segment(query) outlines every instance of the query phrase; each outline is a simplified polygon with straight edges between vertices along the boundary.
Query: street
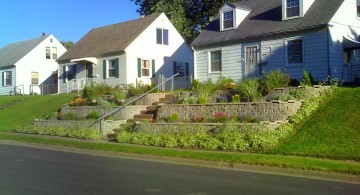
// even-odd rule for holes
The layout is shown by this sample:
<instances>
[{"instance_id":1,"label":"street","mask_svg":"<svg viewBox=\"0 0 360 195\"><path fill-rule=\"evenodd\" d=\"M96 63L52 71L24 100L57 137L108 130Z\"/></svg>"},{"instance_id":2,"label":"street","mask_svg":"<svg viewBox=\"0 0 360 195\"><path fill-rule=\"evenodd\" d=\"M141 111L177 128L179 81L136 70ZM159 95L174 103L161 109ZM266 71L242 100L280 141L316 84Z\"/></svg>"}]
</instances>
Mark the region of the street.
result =
<instances>
[{"instance_id":1,"label":"street","mask_svg":"<svg viewBox=\"0 0 360 195\"><path fill-rule=\"evenodd\" d=\"M352 184L284 176L219 169L149 161L91 155L29 147L0 144L0 194L116 194L199 194L203 195L212 194L360 194L360 185Z\"/></svg>"}]
</instances>

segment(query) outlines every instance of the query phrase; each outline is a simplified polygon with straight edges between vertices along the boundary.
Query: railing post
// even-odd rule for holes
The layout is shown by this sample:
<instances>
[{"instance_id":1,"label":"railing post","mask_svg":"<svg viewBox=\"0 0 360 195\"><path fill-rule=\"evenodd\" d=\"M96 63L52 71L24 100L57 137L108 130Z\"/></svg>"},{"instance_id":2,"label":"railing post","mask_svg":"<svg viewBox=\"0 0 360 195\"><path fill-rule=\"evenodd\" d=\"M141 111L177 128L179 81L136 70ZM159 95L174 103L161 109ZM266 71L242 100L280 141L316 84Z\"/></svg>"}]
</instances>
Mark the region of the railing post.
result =
<instances>
[{"instance_id":1,"label":"railing post","mask_svg":"<svg viewBox=\"0 0 360 195\"><path fill-rule=\"evenodd\" d=\"M171 93L173 91L174 87L174 77L170 80L172 81L171 86Z\"/></svg>"}]
</instances>

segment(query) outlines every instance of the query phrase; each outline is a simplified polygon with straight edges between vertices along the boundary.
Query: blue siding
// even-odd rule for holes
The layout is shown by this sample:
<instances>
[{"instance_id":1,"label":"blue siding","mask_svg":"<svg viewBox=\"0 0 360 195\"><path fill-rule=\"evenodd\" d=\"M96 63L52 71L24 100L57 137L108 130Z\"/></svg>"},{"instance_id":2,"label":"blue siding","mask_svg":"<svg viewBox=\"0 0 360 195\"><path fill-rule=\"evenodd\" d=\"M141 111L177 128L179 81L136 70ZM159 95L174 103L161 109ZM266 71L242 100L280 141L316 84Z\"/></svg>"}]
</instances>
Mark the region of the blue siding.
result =
<instances>
[{"instance_id":1,"label":"blue siding","mask_svg":"<svg viewBox=\"0 0 360 195\"><path fill-rule=\"evenodd\" d=\"M0 95L10 95L10 94L14 89L14 88L16 85L16 68L14 67L12 68L4 69L0 69ZM6 71L11 71L12 73L12 85L10 86L2 86L4 85L3 82L3 72L5 72Z\"/></svg>"}]
</instances>

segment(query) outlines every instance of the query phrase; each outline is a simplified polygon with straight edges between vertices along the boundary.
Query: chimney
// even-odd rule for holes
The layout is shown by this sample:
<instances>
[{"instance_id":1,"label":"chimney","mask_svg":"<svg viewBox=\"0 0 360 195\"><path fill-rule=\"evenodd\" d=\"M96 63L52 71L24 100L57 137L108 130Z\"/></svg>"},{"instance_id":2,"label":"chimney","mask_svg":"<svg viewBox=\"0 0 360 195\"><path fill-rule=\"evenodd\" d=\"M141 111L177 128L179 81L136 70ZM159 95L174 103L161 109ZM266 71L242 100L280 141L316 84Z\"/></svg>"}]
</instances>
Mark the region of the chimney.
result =
<instances>
[{"instance_id":1,"label":"chimney","mask_svg":"<svg viewBox=\"0 0 360 195\"><path fill-rule=\"evenodd\" d=\"M42 36L40 37L43 37L47 34L44 32L42 32Z\"/></svg>"}]
</instances>

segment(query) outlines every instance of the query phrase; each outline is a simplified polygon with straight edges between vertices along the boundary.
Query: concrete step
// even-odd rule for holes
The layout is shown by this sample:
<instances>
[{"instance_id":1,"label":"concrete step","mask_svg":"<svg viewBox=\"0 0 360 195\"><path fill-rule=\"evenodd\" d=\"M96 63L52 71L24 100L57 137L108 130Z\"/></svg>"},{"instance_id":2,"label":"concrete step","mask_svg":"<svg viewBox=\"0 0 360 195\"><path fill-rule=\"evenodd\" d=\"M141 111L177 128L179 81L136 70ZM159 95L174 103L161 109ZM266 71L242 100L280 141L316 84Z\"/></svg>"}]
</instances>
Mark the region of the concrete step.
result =
<instances>
[{"instance_id":1,"label":"concrete step","mask_svg":"<svg viewBox=\"0 0 360 195\"><path fill-rule=\"evenodd\" d=\"M149 106L145 109L150 110L158 110L156 109L160 108L160 106L154 105L153 106Z\"/></svg>"},{"instance_id":2,"label":"concrete step","mask_svg":"<svg viewBox=\"0 0 360 195\"><path fill-rule=\"evenodd\" d=\"M150 120L151 119L152 120L154 116L154 114L137 114L139 115L134 115L134 119L149 119Z\"/></svg>"},{"instance_id":3,"label":"concrete step","mask_svg":"<svg viewBox=\"0 0 360 195\"><path fill-rule=\"evenodd\" d=\"M136 122L152 122L155 120L151 119L128 119L127 122L128 123L132 124Z\"/></svg>"},{"instance_id":4,"label":"concrete step","mask_svg":"<svg viewBox=\"0 0 360 195\"><path fill-rule=\"evenodd\" d=\"M106 135L107 139L115 139L116 140L118 133L111 133Z\"/></svg>"},{"instance_id":5,"label":"concrete step","mask_svg":"<svg viewBox=\"0 0 360 195\"><path fill-rule=\"evenodd\" d=\"M142 113L140 114L151 114L155 115L157 112L157 110L144 110L140 112Z\"/></svg>"},{"instance_id":6,"label":"concrete step","mask_svg":"<svg viewBox=\"0 0 360 195\"><path fill-rule=\"evenodd\" d=\"M165 98L174 98L174 95L172 94L165 94Z\"/></svg>"},{"instance_id":7,"label":"concrete step","mask_svg":"<svg viewBox=\"0 0 360 195\"><path fill-rule=\"evenodd\" d=\"M164 102L169 103L167 102L171 102L175 99L172 97L166 97L164 98L159 98L159 102Z\"/></svg>"},{"instance_id":8,"label":"concrete step","mask_svg":"<svg viewBox=\"0 0 360 195\"><path fill-rule=\"evenodd\" d=\"M156 106L166 105L166 102L154 102L153 105Z\"/></svg>"}]
</instances>

